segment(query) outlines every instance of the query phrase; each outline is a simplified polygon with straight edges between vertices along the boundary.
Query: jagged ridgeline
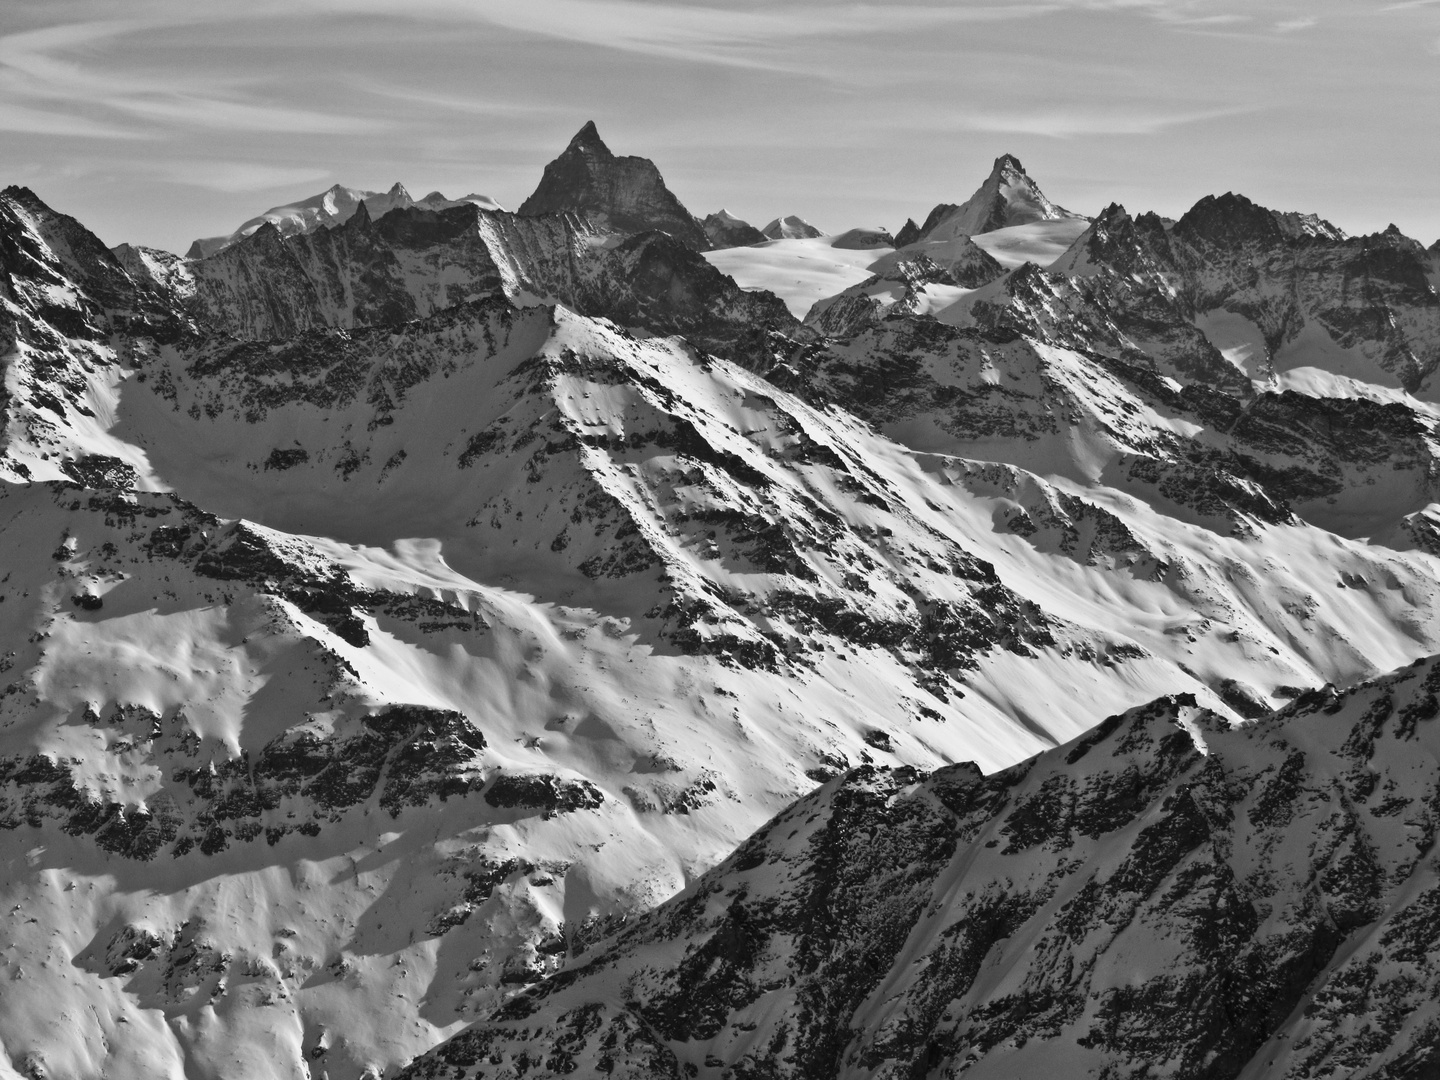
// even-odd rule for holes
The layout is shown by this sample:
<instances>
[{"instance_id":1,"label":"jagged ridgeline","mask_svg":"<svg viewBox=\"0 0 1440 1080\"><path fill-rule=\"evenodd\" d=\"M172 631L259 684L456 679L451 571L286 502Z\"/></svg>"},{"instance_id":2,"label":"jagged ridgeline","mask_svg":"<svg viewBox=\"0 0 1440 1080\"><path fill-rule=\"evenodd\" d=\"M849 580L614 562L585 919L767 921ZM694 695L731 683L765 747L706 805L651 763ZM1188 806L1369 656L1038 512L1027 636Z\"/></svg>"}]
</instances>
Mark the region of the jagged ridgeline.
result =
<instances>
[{"instance_id":1,"label":"jagged ridgeline","mask_svg":"<svg viewBox=\"0 0 1440 1080\"><path fill-rule=\"evenodd\" d=\"M679 1079L700 1074L805 1078L1028 1075L1321 1077L1356 1068L1384 1076L1430 1076L1440 1064L1440 1011L1434 957L1440 945L1440 884L1435 849L1440 668L1430 659L1350 691L1311 691L1278 713L1239 727L1179 694L1110 718L1082 738L988 777L968 763L933 771L859 769L800 800L689 889L400 1073L403 1078L592 1075Z\"/></svg>"},{"instance_id":2,"label":"jagged ridgeline","mask_svg":"<svg viewBox=\"0 0 1440 1080\"><path fill-rule=\"evenodd\" d=\"M0 957L0 1061L25 1077L366 1077L415 1075L920 1076L1057 1071L1106 1077L1324 1075L1372 1061L1394 1077L1430 1075L1429 908L1431 661L1384 676L1440 650L1434 370L1440 362L1437 254L1393 230L1366 238L1230 195L1204 200L1176 223L1111 206L1092 221L1057 206L1008 154L967 202L939 205L922 226L825 234L793 214L756 229L728 213L692 216L647 159L615 155L586 124L513 215L487 199L329 188L192 246L190 257L101 240L24 188L0 192L0 898L9 919ZM798 320L762 276L805 264L853 273Z\"/></svg>"}]
</instances>

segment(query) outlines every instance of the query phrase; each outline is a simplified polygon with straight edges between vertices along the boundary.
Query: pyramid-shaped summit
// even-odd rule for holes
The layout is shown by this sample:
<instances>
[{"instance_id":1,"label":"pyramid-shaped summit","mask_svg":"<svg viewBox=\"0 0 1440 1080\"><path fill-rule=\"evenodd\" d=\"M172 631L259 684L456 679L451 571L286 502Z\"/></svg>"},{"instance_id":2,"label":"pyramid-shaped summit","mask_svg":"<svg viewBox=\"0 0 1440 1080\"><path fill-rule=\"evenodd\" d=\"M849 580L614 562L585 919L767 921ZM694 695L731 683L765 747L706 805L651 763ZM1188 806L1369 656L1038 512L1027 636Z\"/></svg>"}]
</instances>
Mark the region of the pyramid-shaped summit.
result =
<instances>
[{"instance_id":1,"label":"pyramid-shaped summit","mask_svg":"<svg viewBox=\"0 0 1440 1080\"><path fill-rule=\"evenodd\" d=\"M973 236L1012 226L1067 218L1082 219L1083 215L1073 213L1050 201L1025 171L1019 159L1007 153L995 159L990 175L964 204L940 204L933 209L915 239L934 241L954 239L961 236Z\"/></svg>"},{"instance_id":2,"label":"pyramid-shaped summit","mask_svg":"<svg viewBox=\"0 0 1440 1080\"><path fill-rule=\"evenodd\" d=\"M666 186L657 167L648 158L614 155L602 140L593 121L588 122L577 132L561 155L547 165L537 190L519 207L519 214L530 216L567 211L584 212L600 223L620 232L633 233L660 229L694 250L708 250L712 244L701 224Z\"/></svg>"}]
</instances>

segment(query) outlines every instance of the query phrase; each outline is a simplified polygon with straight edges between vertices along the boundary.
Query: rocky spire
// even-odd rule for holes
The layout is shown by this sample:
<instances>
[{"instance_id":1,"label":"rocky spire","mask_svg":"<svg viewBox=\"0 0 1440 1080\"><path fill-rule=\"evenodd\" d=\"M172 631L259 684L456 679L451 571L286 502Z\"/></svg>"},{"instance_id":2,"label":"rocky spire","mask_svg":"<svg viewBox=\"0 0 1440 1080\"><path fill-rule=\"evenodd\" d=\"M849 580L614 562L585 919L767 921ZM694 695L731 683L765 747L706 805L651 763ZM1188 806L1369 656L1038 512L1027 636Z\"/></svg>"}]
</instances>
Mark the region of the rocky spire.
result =
<instances>
[{"instance_id":1,"label":"rocky spire","mask_svg":"<svg viewBox=\"0 0 1440 1080\"><path fill-rule=\"evenodd\" d=\"M933 210L920 230L917 239L946 240L989 232L1001 228L1041 221L1081 217L1050 201L1025 171L1019 159L1009 154L1002 154L994 162L989 176L966 202L960 205L940 204Z\"/></svg>"},{"instance_id":2,"label":"rocky spire","mask_svg":"<svg viewBox=\"0 0 1440 1080\"><path fill-rule=\"evenodd\" d=\"M636 233L654 230L664 231L694 250L707 250L712 244L701 224L666 186L658 169L649 159L632 156L617 157L608 149L591 120L578 131L558 158L549 163L535 192L519 208L520 215L531 216L576 210L619 232Z\"/></svg>"}]
</instances>

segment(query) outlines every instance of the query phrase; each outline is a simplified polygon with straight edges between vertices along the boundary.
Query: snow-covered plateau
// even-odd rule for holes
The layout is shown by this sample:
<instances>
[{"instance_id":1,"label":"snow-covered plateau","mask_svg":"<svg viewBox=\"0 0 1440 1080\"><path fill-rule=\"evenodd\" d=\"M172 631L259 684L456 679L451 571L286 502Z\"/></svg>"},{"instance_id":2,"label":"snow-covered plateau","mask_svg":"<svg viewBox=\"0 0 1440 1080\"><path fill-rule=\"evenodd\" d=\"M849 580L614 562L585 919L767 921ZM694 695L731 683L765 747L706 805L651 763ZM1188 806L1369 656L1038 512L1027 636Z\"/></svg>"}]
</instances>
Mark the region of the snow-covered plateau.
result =
<instances>
[{"instance_id":1,"label":"snow-covered plateau","mask_svg":"<svg viewBox=\"0 0 1440 1080\"><path fill-rule=\"evenodd\" d=\"M966 203L938 205L920 225L825 234L792 215L758 229L723 211L695 218L645 158L615 156L587 123L515 214L487 200L329 189L176 254L100 240L24 187L0 196L0 1077L208 1080L323 1077L929 1078L1034 1075L1220 1078L1440 1076L1439 770L1440 620L1440 252L1391 230L1362 237L1231 194L1204 199L1176 222L1110 205L1091 220L1055 205L1008 154Z\"/></svg>"}]
</instances>

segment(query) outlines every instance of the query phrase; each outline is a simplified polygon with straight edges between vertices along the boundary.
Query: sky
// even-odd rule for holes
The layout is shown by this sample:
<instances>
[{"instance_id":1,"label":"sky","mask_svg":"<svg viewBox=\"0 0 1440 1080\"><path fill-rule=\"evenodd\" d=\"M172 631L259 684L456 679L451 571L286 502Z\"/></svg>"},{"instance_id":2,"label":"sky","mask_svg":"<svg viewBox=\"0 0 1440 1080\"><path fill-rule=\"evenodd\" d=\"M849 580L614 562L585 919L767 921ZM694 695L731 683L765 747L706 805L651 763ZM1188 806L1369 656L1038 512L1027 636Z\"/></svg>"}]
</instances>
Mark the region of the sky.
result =
<instances>
[{"instance_id":1,"label":"sky","mask_svg":"<svg viewBox=\"0 0 1440 1080\"><path fill-rule=\"evenodd\" d=\"M0 184L21 184L91 228L107 243L134 242L183 252L195 237L228 233L249 216L331 186L486 194L513 209L535 188L544 166L589 119L615 153L651 157L681 200L699 217L722 207L757 224L795 212L828 231L921 219L935 203L966 199L1002 152L1015 154L1052 200L1089 215L1111 202L1176 217L1202 196L1234 190L1273 208L1318 213L1354 234L1395 225L1429 245L1440 236L1440 0L1080 0L830 3L823 0L270 0L0 0Z\"/></svg>"}]
</instances>

